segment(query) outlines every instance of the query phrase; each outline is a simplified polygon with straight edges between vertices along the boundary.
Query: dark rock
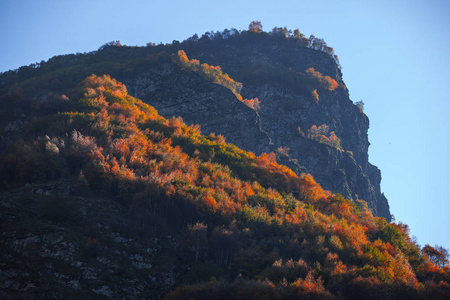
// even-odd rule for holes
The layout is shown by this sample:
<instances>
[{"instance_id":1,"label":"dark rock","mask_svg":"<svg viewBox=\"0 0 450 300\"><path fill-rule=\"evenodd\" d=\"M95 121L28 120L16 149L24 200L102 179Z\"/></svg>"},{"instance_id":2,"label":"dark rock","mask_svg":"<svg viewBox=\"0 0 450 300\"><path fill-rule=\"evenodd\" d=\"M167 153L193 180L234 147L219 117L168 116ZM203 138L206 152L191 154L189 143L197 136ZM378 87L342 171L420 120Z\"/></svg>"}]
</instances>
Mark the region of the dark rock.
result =
<instances>
[{"instance_id":1,"label":"dark rock","mask_svg":"<svg viewBox=\"0 0 450 300\"><path fill-rule=\"evenodd\" d=\"M350 99L339 68L331 57L323 52L299 46L285 39L274 45L263 39L254 39L250 42L237 42L233 39L216 41L213 47L197 47L186 52L191 59L199 59L202 64L218 65L234 79L243 83L242 95L248 99L257 97L261 103L261 109L258 113L240 102L231 91L219 85L210 82L194 73L182 70L169 63L163 63L153 69L120 79L127 87L130 94L145 101L156 108L163 117L181 116L187 124L200 124L203 133L223 134L228 141L246 150L259 154L263 152L276 151L279 147L288 148L290 161L284 162L298 173L303 172L311 173L324 188L352 200L361 199L366 201L374 214L391 220L388 202L380 190L381 175L379 169L368 162L368 137L369 119ZM303 73L310 67L336 80L340 85L335 91L319 90L319 101L317 104L302 87L292 83L296 73ZM313 125L318 125L326 124L340 138L343 151L302 137L298 132L298 126L305 132ZM287 79L269 79L273 74L283 74ZM250 70L262 70L269 74L251 73ZM291 163L297 159L298 164Z\"/></svg>"},{"instance_id":2,"label":"dark rock","mask_svg":"<svg viewBox=\"0 0 450 300\"><path fill-rule=\"evenodd\" d=\"M139 75L135 78L124 79L123 82L127 87L130 94L147 102L156 108L161 115L167 118L180 115L187 124L199 124L203 134L215 133L224 135L228 142L232 143L241 148L261 153L269 150L270 139L268 134L261 129L260 117L256 112L239 101L231 91L219 85L212 83L193 73L184 72L169 64L164 64L159 68Z\"/></svg>"}]
</instances>

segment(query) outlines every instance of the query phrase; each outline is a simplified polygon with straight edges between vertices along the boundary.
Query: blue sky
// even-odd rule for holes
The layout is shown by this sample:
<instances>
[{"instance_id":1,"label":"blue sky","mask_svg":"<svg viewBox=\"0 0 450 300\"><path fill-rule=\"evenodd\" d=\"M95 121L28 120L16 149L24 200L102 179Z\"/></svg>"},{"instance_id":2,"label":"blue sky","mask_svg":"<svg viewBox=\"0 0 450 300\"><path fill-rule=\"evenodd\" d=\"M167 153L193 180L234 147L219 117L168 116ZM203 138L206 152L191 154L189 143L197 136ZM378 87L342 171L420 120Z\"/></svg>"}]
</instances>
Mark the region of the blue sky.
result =
<instances>
[{"instance_id":1,"label":"blue sky","mask_svg":"<svg viewBox=\"0 0 450 300\"><path fill-rule=\"evenodd\" d=\"M450 186L450 124L450 102L448 98L450 59L448 52L450 48L450 1L443 0L351 1L324 0L308 1L234 1L181 1L177 0L155 1L80 0L76 1L52 0L1 0L0 5L0 35L2 43L0 50L0 72L48 59L55 55L92 51L109 41L120 40L122 44L142 46L149 42L164 43L185 39L196 33L200 35L207 31L229 28L246 29L252 20L261 20L266 32L277 26L298 29L307 36L311 34L324 39L339 56L345 81L353 101L364 100L365 112L370 118L369 142L369 160L380 168L382 173L382 190L387 197L396 220L408 224L421 245L438 244L450 249L450 203L447 190Z\"/></svg>"}]
</instances>

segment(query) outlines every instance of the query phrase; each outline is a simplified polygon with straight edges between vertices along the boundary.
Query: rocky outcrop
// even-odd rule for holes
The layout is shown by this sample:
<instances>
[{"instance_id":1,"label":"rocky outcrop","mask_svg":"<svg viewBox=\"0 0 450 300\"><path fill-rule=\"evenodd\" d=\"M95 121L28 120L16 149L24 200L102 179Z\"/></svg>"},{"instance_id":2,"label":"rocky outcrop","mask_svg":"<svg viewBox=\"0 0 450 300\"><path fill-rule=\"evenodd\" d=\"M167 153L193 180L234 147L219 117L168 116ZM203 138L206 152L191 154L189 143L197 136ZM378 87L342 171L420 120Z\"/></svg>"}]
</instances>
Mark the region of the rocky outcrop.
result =
<instances>
[{"instance_id":1,"label":"rocky outcrop","mask_svg":"<svg viewBox=\"0 0 450 300\"><path fill-rule=\"evenodd\" d=\"M187 124L199 124L203 134L214 133L224 135L227 141L236 145L241 148L260 153L269 151L270 139L269 135L261 129L260 116L252 109L240 102L232 92L224 87L210 82L204 79L197 74L180 70L171 64L163 64L156 68L152 69L145 73L141 73L136 77L122 80L127 87L129 93L135 97L143 100L155 107L161 115L167 118L181 116Z\"/></svg>"},{"instance_id":2,"label":"rocky outcrop","mask_svg":"<svg viewBox=\"0 0 450 300\"><path fill-rule=\"evenodd\" d=\"M287 91L281 92L277 89L268 85L264 85L255 89L254 93L260 100L262 104L261 118L263 127L270 135L275 147L289 148L289 156L296 160L310 172L323 187L336 193L340 193L345 197L353 200L362 199L366 201L374 214L390 219L389 207L386 199L380 192L381 175L379 169L368 162L368 149L369 145L367 133L369 126L369 119L349 100L347 91L341 87L334 91L320 91L320 99L318 103L306 96ZM342 150L338 149L303 137L299 132L299 127L305 132L313 125L318 125L326 124L341 140Z\"/></svg>"},{"instance_id":3,"label":"rocky outcrop","mask_svg":"<svg viewBox=\"0 0 450 300\"><path fill-rule=\"evenodd\" d=\"M375 215L384 217L390 221L391 217L387 200L380 190L381 175L379 170L368 162L368 137L369 119L350 99L339 68L333 58L320 51L300 46L291 40L259 37L252 35L245 38L210 41L191 45L186 51L189 57L213 65L218 65L234 79L243 83L243 98L258 98L261 103L261 110L256 112L237 100L233 93L221 86L211 83L194 73L183 71L167 63L143 73L138 73L131 77L120 78L127 86L130 94L147 102L156 108L164 117L181 116L187 123L200 125L204 133L212 132L224 135L228 141L244 149L258 154L269 151L275 151L280 147L288 149L289 160L283 160L297 172L309 172L325 188L352 200L361 199L365 200ZM310 67L334 79L340 84L335 91L319 90L319 102L314 101L296 81L296 74L303 73ZM342 151L303 137L298 132L299 127L305 132L313 125L318 125L326 124L341 140ZM291 164L297 160L298 164Z\"/></svg>"}]
</instances>

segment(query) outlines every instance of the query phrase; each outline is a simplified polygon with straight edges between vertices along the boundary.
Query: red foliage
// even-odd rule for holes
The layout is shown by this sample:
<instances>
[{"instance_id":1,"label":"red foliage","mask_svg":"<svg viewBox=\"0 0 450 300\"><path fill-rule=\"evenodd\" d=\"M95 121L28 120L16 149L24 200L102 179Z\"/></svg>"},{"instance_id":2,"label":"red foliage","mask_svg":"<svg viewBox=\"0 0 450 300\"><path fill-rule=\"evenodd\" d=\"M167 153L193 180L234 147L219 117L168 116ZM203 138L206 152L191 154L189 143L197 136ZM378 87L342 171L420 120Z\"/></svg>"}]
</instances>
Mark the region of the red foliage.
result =
<instances>
[{"instance_id":1,"label":"red foliage","mask_svg":"<svg viewBox=\"0 0 450 300\"><path fill-rule=\"evenodd\" d=\"M329 292L327 292L323 284L323 282L322 278L315 278L312 271L310 271L305 278L304 280L300 278L295 281L292 286L294 288L297 295L317 295L317 297L321 296L322 297L329 296Z\"/></svg>"}]
</instances>

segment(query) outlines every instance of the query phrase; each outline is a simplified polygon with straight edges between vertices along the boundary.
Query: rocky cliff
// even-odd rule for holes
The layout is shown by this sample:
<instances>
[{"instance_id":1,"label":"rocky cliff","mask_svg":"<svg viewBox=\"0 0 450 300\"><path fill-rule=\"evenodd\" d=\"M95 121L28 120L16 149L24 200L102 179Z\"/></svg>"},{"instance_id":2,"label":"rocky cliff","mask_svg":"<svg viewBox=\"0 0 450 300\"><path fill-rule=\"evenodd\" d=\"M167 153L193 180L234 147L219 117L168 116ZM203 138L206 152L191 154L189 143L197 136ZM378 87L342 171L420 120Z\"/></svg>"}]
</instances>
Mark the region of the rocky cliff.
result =
<instances>
[{"instance_id":1,"label":"rocky cliff","mask_svg":"<svg viewBox=\"0 0 450 300\"><path fill-rule=\"evenodd\" d=\"M305 47L290 39L271 37L261 34L248 33L243 36L225 39L206 39L180 45L186 51L189 57L210 65L219 66L232 78L243 83L242 95L247 98L258 98L261 103L261 108L258 112L251 109L238 100L230 91L223 87L212 83L194 73L180 69L169 63L161 64L143 72L136 73L131 76L119 78L125 83L132 95L145 101L153 106L165 117L180 116L188 123L201 125L202 131L206 133L212 132L224 135L228 141L257 154L282 148L288 150L283 161L298 173L303 172L311 173L324 188L353 200L362 199L366 201L374 214L390 220L391 217L387 200L380 190L381 175L378 168L368 162L368 137L369 119L350 99L339 68L334 58L323 52ZM298 75L312 67L325 76L329 76L338 82L339 87L333 91L319 90L319 101L314 101L302 85ZM340 150L307 138L299 133L299 127L305 131L313 126L326 125L340 138L342 149Z\"/></svg>"},{"instance_id":2,"label":"rocky cliff","mask_svg":"<svg viewBox=\"0 0 450 300\"><path fill-rule=\"evenodd\" d=\"M227 141L232 143L243 149L250 149L258 153L270 151L270 136L262 130L260 117L256 112L239 101L233 93L224 87L210 82L195 74L181 71L174 65L166 63L157 66L132 78L122 78L130 94L145 101L156 108L160 114L168 118L181 116L186 123L201 125L202 133L212 133L221 134L227 137Z\"/></svg>"},{"instance_id":3,"label":"rocky cliff","mask_svg":"<svg viewBox=\"0 0 450 300\"><path fill-rule=\"evenodd\" d=\"M130 47L109 46L88 54L56 57L37 67L22 67L16 72L12 71L1 75L0 87L7 91L3 104L7 105L19 97L25 102L16 108L16 113L2 115L1 125L5 128L0 147L5 148L9 137L29 113L28 109L41 105L51 107L48 100L55 91L65 92L68 87L93 73L98 75L109 74L125 84L130 94L145 101L153 106L165 117L180 116L189 124L199 124L204 132L224 135L228 141L242 148L259 154L263 152L282 150L278 156L281 162L286 164L298 173L311 173L324 188L353 200L360 199L365 200L375 215L391 219L388 202L380 190L381 175L379 169L368 162L368 137L369 119L350 99L339 67L335 57L310 45L313 40L291 38L263 33L244 32L239 34L217 37L205 36L166 46ZM223 86L216 84L196 73L179 67L170 60L179 50L184 50L190 58L214 66L218 66L233 79L244 84L240 94L247 99L259 98L261 108L256 112L237 99L235 94ZM340 149L309 139L306 132L313 126L326 125L340 140ZM320 84L306 74L309 68L336 81L338 87L332 90L320 88ZM312 99L311 90L318 88L318 99ZM38 80L38 84L26 85L27 80ZM299 127L306 135L299 134ZM26 89L21 90L22 84Z\"/></svg>"}]
</instances>

